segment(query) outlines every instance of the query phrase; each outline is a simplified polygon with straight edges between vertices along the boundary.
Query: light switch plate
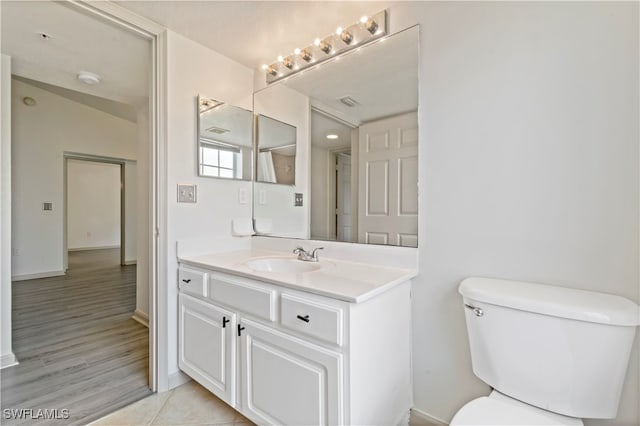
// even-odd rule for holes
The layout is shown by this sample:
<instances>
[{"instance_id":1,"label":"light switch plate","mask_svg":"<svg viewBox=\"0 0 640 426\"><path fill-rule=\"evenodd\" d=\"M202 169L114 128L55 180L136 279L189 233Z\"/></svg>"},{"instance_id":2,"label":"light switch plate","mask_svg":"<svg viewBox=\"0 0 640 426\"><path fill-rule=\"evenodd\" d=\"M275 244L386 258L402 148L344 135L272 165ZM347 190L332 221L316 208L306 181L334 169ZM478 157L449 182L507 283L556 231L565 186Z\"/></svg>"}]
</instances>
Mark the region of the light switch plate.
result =
<instances>
[{"instance_id":1,"label":"light switch plate","mask_svg":"<svg viewBox=\"0 0 640 426\"><path fill-rule=\"evenodd\" d=\"M50 202L44 202L43 205L43 210L46 211L52 211L52 203Z\"/></svg>"},{"instance_id":2,"label":"light switch plate","mask_svg":"<svg viewBox=\"0 0 640 426\"><path fill-rule=\"evenodd\" d=\"M295 207L299 207L303 206L303 194L301 193L295 193L294 205Z\"/></svg>"},{"instance_id":3,"label":"light switch plate","mask_svg":"<svg viewBox=\"0 0 640 426\"><path fill-rule=\"evenodd\" d=\"M238 198L239 204L247 204L248 201L247 196L247 190L244 188L239 188L238 193Z\"/></svg>"},{"instance_id":4,"label":"light switch plate","mask_svg":"<svg viewBox=\"0 0 640 426\"><path fill-rule=\"evenodd\" d=\"M196 184L177 184L178 192L177 201L180 203L196 203Z\"/></svg>"}]
</instances>

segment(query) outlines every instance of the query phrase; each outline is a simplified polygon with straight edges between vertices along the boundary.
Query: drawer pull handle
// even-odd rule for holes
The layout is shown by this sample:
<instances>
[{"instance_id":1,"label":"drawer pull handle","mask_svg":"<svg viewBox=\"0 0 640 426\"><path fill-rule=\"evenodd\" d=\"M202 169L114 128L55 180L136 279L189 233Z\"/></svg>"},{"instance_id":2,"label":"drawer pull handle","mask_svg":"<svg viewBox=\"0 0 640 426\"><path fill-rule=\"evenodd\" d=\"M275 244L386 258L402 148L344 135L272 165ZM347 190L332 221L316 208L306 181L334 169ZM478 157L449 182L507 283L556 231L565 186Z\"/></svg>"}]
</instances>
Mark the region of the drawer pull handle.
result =
<instances>
[{"instance_id":1,"label":"drawer pull handle","mask_svg":"<svg viewBox=\"0 0 640 426\"><path fill-rule=\"evenodd\" d=\"M222 328L226 328L226 324L231 321L229 320L231 319L226 318L226 316L223 316L222 321Z\"/></svg>"},{"instance_id":2,"label":"drawer pull handle","mask_svg":"<svg viewBox=\"0 0 640 426\"><path fill-rule=\"evenodd\" d=\"M191 282L191 279L182 279L183 282L188 284L189 283Z\"/></svg>"},{"instance_id":3,"label":"drawer pull handle","mask_svg":"<svg viewBox=\"0 0 640 426\"><path fill-rule=\"evenodd\" d=\"M237 327L238 336L240 337L241 335L241 331L245 329L246 328L240 325L242 324L238 324Z\"/></svg>"},{"instance_id":4,"label":"drawer pull handle","mask_svg":"<svg viewBox=\"0 0 640 426\"><path fill-rule=\"evenodd\" d=\"M297 315L297 317L298 319L307 323L311 322L310 321L310 319L309 315L301 316L302 315Z\"/></svg>"}]
</instances>

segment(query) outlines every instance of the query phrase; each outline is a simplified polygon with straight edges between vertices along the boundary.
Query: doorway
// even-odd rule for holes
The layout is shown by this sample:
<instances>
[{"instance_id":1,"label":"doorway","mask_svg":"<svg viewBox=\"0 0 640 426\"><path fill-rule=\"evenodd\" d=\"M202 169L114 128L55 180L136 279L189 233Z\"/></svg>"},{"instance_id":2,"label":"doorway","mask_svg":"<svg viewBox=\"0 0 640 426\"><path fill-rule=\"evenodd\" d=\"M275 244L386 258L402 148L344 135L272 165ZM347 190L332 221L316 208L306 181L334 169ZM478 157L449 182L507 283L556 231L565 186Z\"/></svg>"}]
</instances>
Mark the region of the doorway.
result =
<instances>
[{"instance_id":1,"label":"doorway","mask_svg":"<svg viewBox=\"0 0 640 426\"><path fill-rule=\"evenodd\" d=\"M88 155L65 153L64 157L63 234L63 249L65 270L69 267L68 252L106 249L118 249L119 264L124 266L136 263L137 240L136 235L136 173L136 161Z\"/></svg>"},{"instance_id":2,"label":"doorway","mask_svg":"<svg viewBox=\"0 0 640 426\"><path fill-rule=\"evenodd\" d=\"M49 23L64 22L64 19L57 19L55 14L49 13L43 9L56 6L62 10L80 12L84 17L66 21L67 25L62 25L49 32L57 37L47 40L43 38L36 38L37 42L49 43L49 50L42 50L42 54L37 56L44 64L50 56L61 56L56 49L59 42L70 43L78 37L65 37L73 22L84 19L86 25L89 20L100 21L107 26L117 27L124 31L147 40L149 63L143 72L147 75L145 87L149 91L146 99L136 104L137 114L144 113L145 116L140 126L145 129L138 136L143 143L137 150L140 157L145 163L140 175L143 188L138 193L149 194L145 214L145 221L142 226L148 234L141 239L139 246L146 257L144 268L146 275L148 286L145 290L145 298L148 309L150 328L143 331L148 340L148 354L141 367L145 377L144 384L153 390L166 388L166 368L162 368L167 362L163 360L166 350L162 351L159 362L161 366L159 369L156 355L158 343L156 329L156 286L158 275L163 276L162 265L167 261L158 253L159 247L163 247L164 235L158 237L157 230L164 230L165 210L158 211L158 205L164 207L163 196L159 194L165 189L157 182L163 182L164 170L162 166L163 157L157 145L164 143L164 136L160 129L159 99L164 99L164 93L162 89L161 75L163 71L158 65L162 63L157 55L164 46L165 40L159 39L161 31L153 26L142 23L133 24L127 21L130 17L114 9L110 9L110 5L96 5L80 2L36 4L33 11L17 19L8 12L13 7L24 7L21 2L2 4L3 21L21 23L12 27L3 25L3 54L10 56L12 68L8 69L7 75L13 70L20 73L20 52L5 50L5 40L8 44L10 39L4 36L12 29L31 32L33 24L47 30ZM33 162L27 166L32 175L48 172L50 177L34 184L35 192L21 191L23 195L28 194L36 200L29 199L31 210L23 215L19 212L11 217L5 215L6 209L3 209L3 223L7 218L10 227L16 222L25 223L26 219L37 217L48 226L57 223L60 227L64 222L59 218L63 205L62 198L63 164L60 160L62 152L50 153L51 145L44 144L42 149L29 151L32 159L52 159L58 164L54 165ZM28 242L24 239L30 246L26 250L18 244L10 248L8 257L3 250L3 278L6 271L10 277L16 275L22 278L23 289L27 290L27 281L34 279L49 280L60 285L64 268L68 266L68 256L62 261L62 244L56 244L60 253L52 256L53 260L40 256L40 250L52 240L44 238L41 227L31 226ZM51 141L52 137L60 136L66 137L66 130L61 131L57 115L49 114L48 127L38 135L30 138ZM28 113L35 114L44 107L44 99L30 96L20 96L19 102L13 101L11 107L30 108ZM11 280L3 280L3 312L11 311L11 300L15 301L20 295L15 290L11 298ZM5 168L7 164L4 160L11 157L2 155L3 187L8 182L12 187L16 184L32 183L35 179L31 175L29 180L24 179L4 180L5 170L9 171L10 167ZM23 368L29 365L44 365L51 371L51 360L46 361L17 356ZM103 154L110 155L115 151L112 145L101 145L98 151ZM84 141L94 140L103 133L101 128L99 132L85 133ZM20 191L14 191L15 198L2 206L17 207L16 198L20 201ZM26 42L17 46L26 46L31 37L22 37L18 35L13 39ZM21 259L17 269L10 264L12 256ZM66 48L62 52L71 52L77 55L84 55L83 51ZM16 352L16 347L3 346L3 366L7 365L4 361L4 348L8 348L9 353ZM77 368L81 368L82 362L76 359L80 363L65 370L70 373ZM3 322L3 337L7 335L4 331L7 324L11 332L12 322ZM2 143L3 153L8 139L3 131ZM95 294L84 294L85 302L90 302ZM115 402L121 401L118 392L114 391L112 395ZM3 130L7 128L6 124L11 122L11 116L7 121L3 115ZM38 260L45 260L37 264L29 258L35 254ZM63 96L73 97L79 94L68 91ZM34 271L26 270L34 265L43 268ZM8 376L9 368L2 370L3 379ZM60 238L67 237L66 232L57 231ZM77 330L82 330L81 319L75 326ZM85 341L90 341L96 334L88 334ZM94 303L84 303L94 307L96 312L99 306ZM58 188L50 191L49 184L55 184ZM119 40L122 45L130 45L122 42L123 36L112 40ZM5 297L5 287L9 287L9 297ZM52 330L50 337L55 337L57 330ZM26 378L31 372L17 375ZM70 147L72 151L81 151L75 147ZM55 85L56 81L48 81L50 85ZM2 238L10 234L3 231ZM3 55L3 74L5 74L4 59ZM89 96L84 96L90 100L97 100ZM9 262L9 268L5 266L7 258ZM42 293L38 294L46 299L46 294ZM14 171L21 168L14 165ZM34 315L33 321L40 320ZM123 378L131 375L123 373ZM38 344L43 343L33 340L31 341ZM64 346L64 343L58 342L59 346ZM19 127L14 125L12 131ZM159 375L161 383L157 384ZM64 111L60 108L56 113ZM129 261L125 257L124 264ZM92 44L87 39L85 43ZM102 107L108 107L103 102ZM127 318L131 318L130 311ZM133 290L135 293L135 280ZM94 33L90 30L87 34ZM74 81L74 78L66 81ZM14 326L16 317L14 314ZM25 297L30 298L32 294ZM29 231L28 226L24 227ZM8 299L8 304L4 303ZM14 337L18 334L14 332Z\"/></svg>"}]
</instances>

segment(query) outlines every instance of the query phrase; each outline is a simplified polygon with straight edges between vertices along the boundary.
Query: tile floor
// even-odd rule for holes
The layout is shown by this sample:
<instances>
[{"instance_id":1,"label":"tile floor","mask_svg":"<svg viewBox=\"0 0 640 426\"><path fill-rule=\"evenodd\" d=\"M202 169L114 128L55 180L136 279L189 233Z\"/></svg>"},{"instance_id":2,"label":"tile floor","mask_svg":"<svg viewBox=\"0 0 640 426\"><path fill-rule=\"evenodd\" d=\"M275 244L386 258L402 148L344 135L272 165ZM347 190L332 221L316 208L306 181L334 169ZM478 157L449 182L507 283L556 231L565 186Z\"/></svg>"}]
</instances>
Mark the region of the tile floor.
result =
<instances>
[{"instance_id":1,"label":"tile floor","mask_svg":"<svg viewBox=\"0 0 640 426\"><path fill-rule=\"evenodd\" d=\"M92 423L91 426L118 426L175 425L188 426L197 425L201 426L220 425L238 425L249 426L254 424L248 420L194 381L190 381L170 391L160 394L156 393Z\"/></svg>"},{"instance_id":2,"label":"tile floor","mask_svg":"<svg viewBox=\"0 0 640 426\"><path fill-rule=\"evenodd\" d=\"M232 425L253 426L252 422L248 420L194 381L190 381L170 391L160 394L154 394L109 415L90 424L90 426L131 426L166 425L195 426ZM412 414L409 424L413 426L442 426L442 424L429 422Z\"/></svg>"}]
</instances>

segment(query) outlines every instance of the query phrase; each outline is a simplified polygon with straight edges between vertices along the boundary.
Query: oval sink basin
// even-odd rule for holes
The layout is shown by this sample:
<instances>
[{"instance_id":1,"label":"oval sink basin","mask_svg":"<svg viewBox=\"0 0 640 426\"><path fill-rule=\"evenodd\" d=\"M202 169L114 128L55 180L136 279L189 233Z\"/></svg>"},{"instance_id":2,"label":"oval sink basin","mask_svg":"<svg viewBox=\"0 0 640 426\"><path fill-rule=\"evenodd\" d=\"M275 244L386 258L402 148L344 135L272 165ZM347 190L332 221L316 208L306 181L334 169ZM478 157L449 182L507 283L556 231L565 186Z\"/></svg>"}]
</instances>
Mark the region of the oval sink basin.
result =
<instances>
[{"instance_id":1,"label":"oval sink basin","mask_svg":"<svg viewBox=\"0 0 640 426\"><path fill-rule=\"evenodd\" d=\"M267 272L290 273L301 273L314 271L320 269L321 267L320 263L302 261L292 258L261 258L249 260L244 264L256 272Z\"/></svg>"}]
</instances>

